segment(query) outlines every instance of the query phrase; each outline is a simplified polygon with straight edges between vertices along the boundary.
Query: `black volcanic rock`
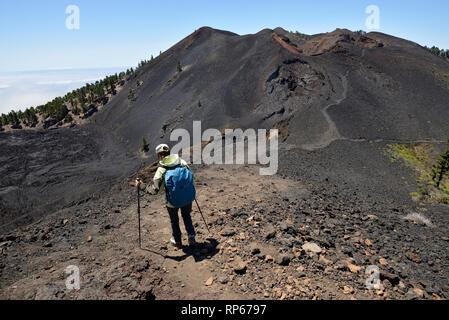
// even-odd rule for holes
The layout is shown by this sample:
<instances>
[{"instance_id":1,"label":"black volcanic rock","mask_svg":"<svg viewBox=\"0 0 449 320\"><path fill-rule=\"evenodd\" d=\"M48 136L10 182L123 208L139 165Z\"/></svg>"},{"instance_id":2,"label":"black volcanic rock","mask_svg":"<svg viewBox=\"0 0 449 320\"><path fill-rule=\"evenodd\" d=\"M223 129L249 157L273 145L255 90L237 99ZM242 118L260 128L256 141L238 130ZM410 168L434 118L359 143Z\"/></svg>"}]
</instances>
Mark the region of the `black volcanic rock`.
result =
<instances>
[{"instance_id":1,"label":"black volcanic rock","mask_svg":"<svg viewBox=\"0 0 449 320\"><path fill-rule=\"evenodd\" d=\"M175 128L191 129L193 120L202 120L202 129L228 126L264 128L282 125L281 133L287 142L310 149L322 148L339 139L401 139L438 138L445 132L444 120L449 114L446 102L449 98L448 86L437 75L447 73L449 66L448 62L433 55L419 45L380 33L369 33L361 37L344 29L302 40L279 28L273 31L266 29L256 34L242 36L209 28L202 28L171 48L147 65L134 76L144 83L136 89L131 80L97 117L97 121L112 129L129 141L131 149L138 148L141 136L151 137L150 145L168 141L170 132ZM130 88L138 90L138 98L128 108L127 94ZM178 74L176 69L178 59L184 70ZM304 53L293 50L291 44L295 43ZM197 107L200 99L202 107ZM419 122L420 130L415 129Z\"/></svg>"},{"instance_id":2,"label":"black volcanic rock","mask_svg":"<svg viewBox=\"0 0 449 320\"><path fill-rule=\"evenodd\" d=\"M119 92L84 125L47 131L21 130L0 133L0 232L9 233L18 225L27 225L64 207L78 221L89 221L85 224L69 223L61 236L67 239L66 250L80 231L95 226L91 219L108 216L121 201L109 198L100 210L93 211L92 202L101 201L110 193L123 194L122 181L128 183L138 169L155 160L138 155L143 135L150 146L170 142L170 133L178 127L191 131L193 120L202 120L202 130L209 128L278 128L280 133L279 166L278 175L287 183L273 186L273 198L267 197L255 205L233 206L232 200L216 209L212 200L209 204L213 211L226 211L216 233L242 246L260 236L259 243L293 251L310 270L324 271L328 262L339 273L353 273L344 259L351 258L351 264L378 263L374 254L367 256L365 252L383 252L398 261L383 276L392 286L421 276L432 282L447 285L447 280L438 277L447 271L447 241L439 239L448 233L447 207L440 205L426 208L437 228L430 231L400 218L416 208L409 193L416 190L415 173L390 159L384 152L389 143L418 143L431 140L439 149L447 147L449 108L448 79L442 75L449 74L449 62L435 56L417 44L380 33L370 33L360 36L343 29L324 34L308 36L292 34L280 28L243 36L210 28L201 28L138 70ZM52 243L51 252L64 243L39 222L36 235L31 232L23 239L37 241L39 248ZM254 259L258 265L272 263L273 257L261 249L261 256L251 256L246 249L248 261L240 261L230 272L253 273ZM323 255L336 251L334 257L308 256L296 249L307 241L317 242ZM295 270L300 262L293 255L282 253L273 262ZM237 182L231 188L215 187L209 180L204 188L225 191L211 195L220 199L239 192ZM249 219L257 209L263 209L262 222L257 228ZM123 222L104 220L97 226L110 225L118 230ZM379 221L361 220L368 214L377 214ZM418 259L415 255L401 256L415 248L420 249ZM137 195L133 192L127 200L135 206ZM17 241L3 252L12 260L9 250L17 246ZM124 209L111 216L117 219L128 212ZM115 233L99 227L89 232ZM368 238L373 242L369 249L363 241ZM290 181L298 182L301 186L290 188ZM182 72L177 71L177 61L181 62ZM132 99L127 98L131 89L134 94ZM246 231L246 240L240 237Z\"/></svg>"}]
</instances>

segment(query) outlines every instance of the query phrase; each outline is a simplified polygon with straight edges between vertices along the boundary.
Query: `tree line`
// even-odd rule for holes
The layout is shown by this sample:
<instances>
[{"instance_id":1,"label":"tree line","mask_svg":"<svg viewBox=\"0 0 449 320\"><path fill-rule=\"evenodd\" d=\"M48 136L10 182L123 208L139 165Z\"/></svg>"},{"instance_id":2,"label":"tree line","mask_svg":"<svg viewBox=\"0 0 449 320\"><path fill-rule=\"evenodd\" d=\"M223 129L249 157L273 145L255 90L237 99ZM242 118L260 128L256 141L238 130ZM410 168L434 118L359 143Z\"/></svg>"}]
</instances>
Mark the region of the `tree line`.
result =
<instances>
[{"instance_id":1,"label":"tree line","mask_svg":"<svg viewBox=\"0 0 449 320\"><path fill-rule=\"evenodd\" d=\"M130 68L123 72L106 77L93 83L88 83L84 86L69 93L62 97L58 97L43 105L28 108L24 111L11 111L7 114L1 114L0 119L0 132L3 126L9 125L14 129L21 129L23 126L31 128L37 126L40 122L44 124L44 128L60 122L72 122L75 115L83 118L87 118L95 112L96 105L105 105L108 101L108 94L115 95L118 86L122 86L133 77L135 78L138 71L155 59L152 54L150 60L141 60L136 69ZM140 85L140 81L136 79L138 87Z\"/></svg>"},{"instance_id":2,"label":"tree line","mask_svg":"<svg viewBox=\"0 0 449 320\"><path fill-rule=\"evenodd\" d=\"M433 46L430 48L426 46L423 47L435 55L439 56L446 59L449 59L449 50L441 49L435 46Z\"/></svg>"},{"instance_id":3,"label":"tree line","mask_svg":"<svg viewBox=\"0 0 449 320\"><path fill-rule=\"evenodd\" d=\"M28 108L24 111L11 111L7 114L2 114L0 118L0 127L8 125L18 129L22 126L31 127L35 127L39 122L39 116L41 119L41 123L51 119L54 124L62 121L69 122L73 122L73 116L85 116L96 104L105 105L108 101L107 94L115 95L117 86L123 86L128 79L135 73L135 69L131 68L123 72L106 77L93 83L88 83L84 86L69 93L62 97L58 97L47 103L36 107L32 107Z\"/></svg>"}]
</instances>

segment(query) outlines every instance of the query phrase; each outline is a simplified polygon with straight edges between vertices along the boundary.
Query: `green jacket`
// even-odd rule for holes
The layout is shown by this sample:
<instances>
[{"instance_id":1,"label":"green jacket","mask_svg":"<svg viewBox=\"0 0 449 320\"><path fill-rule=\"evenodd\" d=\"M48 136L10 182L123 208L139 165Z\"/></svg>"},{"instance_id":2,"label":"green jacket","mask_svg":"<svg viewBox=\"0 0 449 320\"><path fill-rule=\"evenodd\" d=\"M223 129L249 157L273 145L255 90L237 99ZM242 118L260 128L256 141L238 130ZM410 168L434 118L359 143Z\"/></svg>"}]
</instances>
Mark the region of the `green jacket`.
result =
<instances>
[{"instance_id":1,"label":"green jacket","mask_svg":"<svg viewBox=\"0 0 449 320\"><path fill-rule=\"evenodd\" d=\"M190 169L186 162L182 159L176 154L168 156L161 160L158 165L158 168L154 176L152 184L141 183L140 189L149 194L154 195L158 194L161 190L165 189L165 174L167 170L166 168L171 168L179 165L180 164L190 170ZM166 206L171 208L175 207L166 200Z\"/></svg>"}]
</instances>

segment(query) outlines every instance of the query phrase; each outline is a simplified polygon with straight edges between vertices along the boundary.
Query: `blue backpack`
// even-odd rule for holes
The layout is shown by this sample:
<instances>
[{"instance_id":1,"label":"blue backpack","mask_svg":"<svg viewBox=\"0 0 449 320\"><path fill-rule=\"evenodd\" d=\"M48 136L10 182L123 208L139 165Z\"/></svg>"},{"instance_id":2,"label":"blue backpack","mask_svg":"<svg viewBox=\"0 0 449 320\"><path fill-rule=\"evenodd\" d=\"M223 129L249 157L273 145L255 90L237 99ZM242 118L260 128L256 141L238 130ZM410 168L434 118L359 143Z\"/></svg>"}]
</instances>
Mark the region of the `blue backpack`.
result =
<instances>
[{"instance_id":1,"label":"blue backpack","mask_svg":"<svg viewBox=\"0 0 449 320\"><path fill-rule=\"evenodd\" d=\"M165 174L165 185L167 193L167 199L170 204L177 208L180 208L194 201L196 196L196 192L193 181L194 177L192 172L188 169L182 166L183 165L179 165L173 168L166 168L167 170Z\"/></svg>"}]
</instances>

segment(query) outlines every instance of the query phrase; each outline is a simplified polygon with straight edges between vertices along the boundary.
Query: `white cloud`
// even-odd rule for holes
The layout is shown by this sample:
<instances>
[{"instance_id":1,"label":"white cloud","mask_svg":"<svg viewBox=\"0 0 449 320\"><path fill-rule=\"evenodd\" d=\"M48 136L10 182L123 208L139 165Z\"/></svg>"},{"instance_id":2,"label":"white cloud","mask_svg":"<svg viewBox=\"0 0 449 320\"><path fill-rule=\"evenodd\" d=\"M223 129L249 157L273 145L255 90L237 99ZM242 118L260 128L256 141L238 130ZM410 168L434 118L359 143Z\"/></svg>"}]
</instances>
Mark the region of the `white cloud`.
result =
<instances>
[{"instance_id":1,"label":"white cloud","mask_svg":"<svg viewBox=\"0 0 449 320\"><path fill-rule=\"evenodd\" d=\"M59 96L63 96L67 93L83 86L87 83L92 83L114 73L126 70L126 68L107 68L103 69L82 69L50 70L27 72L20 72L0 73L0 113L7 113L12 110L24 110L32 106L35 107L46 103Z\"/></svg>"},{"instance_id":2,"label":"white cloud","mask_svg":"<svg viewBox=\"0 0 449 320\"><path fill-rule=\"evenodd\" d=\"M92 79L74 80L64 80L46 81L40 81L36 82L36 84L41 85L58 85L65 84L80 83L84 84L90 82L94 82L98 80L100 80L103 78L94 78Z\"/></svg>"}]
</instances>

